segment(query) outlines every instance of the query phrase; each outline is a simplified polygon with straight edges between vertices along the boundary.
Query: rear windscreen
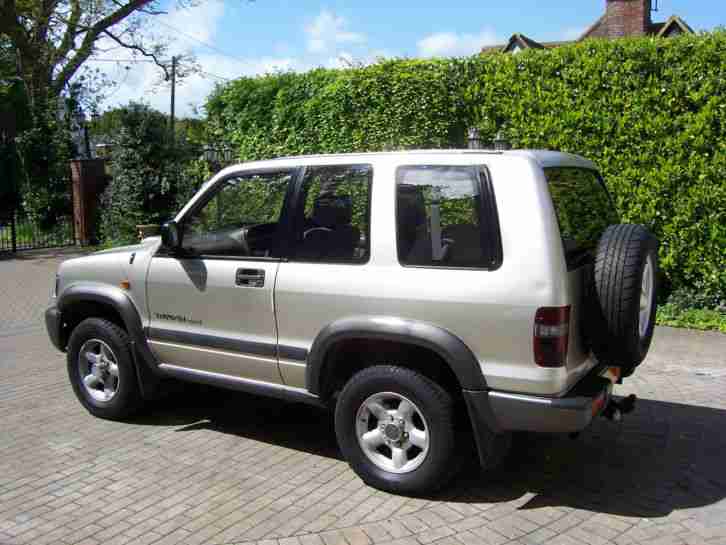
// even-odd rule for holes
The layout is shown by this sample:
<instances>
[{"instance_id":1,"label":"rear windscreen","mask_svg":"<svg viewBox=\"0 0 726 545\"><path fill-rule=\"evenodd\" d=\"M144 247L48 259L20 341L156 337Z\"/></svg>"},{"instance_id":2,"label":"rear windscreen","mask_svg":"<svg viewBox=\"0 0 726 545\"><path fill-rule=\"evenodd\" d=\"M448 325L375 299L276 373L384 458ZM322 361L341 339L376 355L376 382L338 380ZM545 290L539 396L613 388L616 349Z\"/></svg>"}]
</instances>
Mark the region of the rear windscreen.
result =
<instances>
[{"instance_id":1,"label":"rear windscreen","mask_svg":"<svg viewBox=\"0 0 726 545\"><path fill-rule=\"evenodd\" d=\"M608 225L620 223L619 218L614 205L598 174L592 170L580 168L556 167L544 169L558 220L561 234L566 251L593 248Z\"/></svg>"}]
</instances>

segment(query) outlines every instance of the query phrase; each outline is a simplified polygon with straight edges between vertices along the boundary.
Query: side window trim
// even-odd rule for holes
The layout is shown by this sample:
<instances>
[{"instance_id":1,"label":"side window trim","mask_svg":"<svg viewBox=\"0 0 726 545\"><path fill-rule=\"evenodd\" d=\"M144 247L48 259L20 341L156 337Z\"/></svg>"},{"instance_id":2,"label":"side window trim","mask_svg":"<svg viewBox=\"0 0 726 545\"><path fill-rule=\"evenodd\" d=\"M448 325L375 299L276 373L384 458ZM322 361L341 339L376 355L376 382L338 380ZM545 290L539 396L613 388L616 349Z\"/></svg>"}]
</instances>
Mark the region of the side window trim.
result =
<instances>
[{"instance_id":1,"label":"side window trim","mask_svg":"<svg viewBox=\"0 0 726 545\"><path fill-rule=\"evenodd\" d=\"M295 192L298 184L304 174L305 167L294 166L285 168L273 167L253 169L232 172L222 177L206 190L204 196L194 203L179 220L179 228L183 231L185 221L204 207L221 191L228 180L241 177L287 172L291 174L291 179L286 189L279 221L280 231L279 255L269 256L233 256L209 254L184 254L183 259L191 259L249 261L255 261L278 262L287 260L287 253L290 247L290 239L292 232L290 225L290 215L289 208L294 199ZM153 257L173 257L160 246Z\"/></svg>"},{"instance_id":2,"label":"side window trim","mask_svg":"<svg viewBox=\"0 0 726 545\"><path fill-rule=\"evenodd\" d=\"M486 165L481 165L478 169L481 202L480 209L483 215L480 225L483 247L486 248L487 258L489 265L488 270L493 271L499 269L503 262L503 251L498 211L491 175Z\"/></svg>"},{"instance_id":3,"label":"side window trim","mask_svg":"<svg viewBox=\"0 0 726 545\"><path fill-rule=\"evenodd\" d=\"M440 270L494 271L500 268L503 262L503 254L498 211L489 169L486 165L457 165L451 164L441 165L401 164L396 167L394 186L396 237L396 255L400 266L407 268L422 268ZM423 264L408 264L401 261L398 247L400 243L398 233L398 219L399 215L398 202L398 171L402 168L410 168L418 166L438 166L467 168L471 169L472 173L476 178L479 192L479 199L477 199L477 211L480 217L479 228L484 260L489 265L473 266L459 266Z\"/></svg>"}]
</instances>

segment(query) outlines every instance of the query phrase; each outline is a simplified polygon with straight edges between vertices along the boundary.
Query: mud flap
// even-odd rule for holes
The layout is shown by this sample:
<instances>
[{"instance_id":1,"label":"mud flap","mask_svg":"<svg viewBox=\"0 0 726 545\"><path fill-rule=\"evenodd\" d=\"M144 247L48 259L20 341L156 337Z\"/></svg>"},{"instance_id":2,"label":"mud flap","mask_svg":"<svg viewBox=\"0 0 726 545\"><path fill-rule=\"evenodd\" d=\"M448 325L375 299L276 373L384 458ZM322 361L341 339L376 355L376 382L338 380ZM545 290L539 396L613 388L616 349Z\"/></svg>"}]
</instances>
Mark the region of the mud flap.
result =
<instances>
[{"instance_id":1,"label":"mud flap","mask_svg":"<svg viewBox=\"0 0 726 545\"><path fill-rule=\"evenodd\" d=\"M503 460L511 447L512 433L500 430L489 404L487 391L464 391L464 394L481 466L483 470L495 469Z\"/></svg>"}]
</instances>

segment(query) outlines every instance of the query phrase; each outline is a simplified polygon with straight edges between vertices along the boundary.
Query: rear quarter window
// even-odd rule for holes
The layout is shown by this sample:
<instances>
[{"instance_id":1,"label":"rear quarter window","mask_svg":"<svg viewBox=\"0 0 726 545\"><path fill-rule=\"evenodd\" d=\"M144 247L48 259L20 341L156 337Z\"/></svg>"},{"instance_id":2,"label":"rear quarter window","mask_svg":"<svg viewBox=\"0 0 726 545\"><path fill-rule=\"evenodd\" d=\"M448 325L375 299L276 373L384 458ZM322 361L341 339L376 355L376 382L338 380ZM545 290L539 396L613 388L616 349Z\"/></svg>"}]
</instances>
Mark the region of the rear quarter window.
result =
<instances>
[{"instance_id":1,"label":"rear quarter window","mask_svg":"<svg viewBox=\"0 0 726 545\"><path fill-rule=\"evenodd\" d=\"M590 169L563 167L544 168L545 174L556 213L565 250L570 251L594 248L607 226L620 222L615 206L598 173Z\"/></svg>"}]
</instances>

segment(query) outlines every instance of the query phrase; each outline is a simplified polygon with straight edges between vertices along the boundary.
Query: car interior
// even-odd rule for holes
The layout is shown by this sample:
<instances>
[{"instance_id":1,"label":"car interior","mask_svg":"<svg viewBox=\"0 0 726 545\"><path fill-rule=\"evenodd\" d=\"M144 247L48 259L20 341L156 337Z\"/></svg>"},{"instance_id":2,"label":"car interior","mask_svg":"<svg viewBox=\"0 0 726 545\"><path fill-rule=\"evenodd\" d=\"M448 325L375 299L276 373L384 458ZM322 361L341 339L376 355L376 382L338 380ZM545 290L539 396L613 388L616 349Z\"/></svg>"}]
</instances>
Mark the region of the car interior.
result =
<instances>
[{"instance_id":1,"label":"car interior","mask_svg":"<svg viewBox=\"0 0 726 545\"><path fill-rule=\"evenodd\" d=\"M484 260L481 238L481 232L478 226L470 223L441 226L442 221L438 214L427 214L423 186L399 184L397 193L398 253L401 263L412 265L424 265L439 264L443 266L476 266ZM438 218L438 225L435 225L434 218ZM440 206L432 203L431 208ZM475 207L478 214L480 207Z\"/></svg>"}]
</instances>

